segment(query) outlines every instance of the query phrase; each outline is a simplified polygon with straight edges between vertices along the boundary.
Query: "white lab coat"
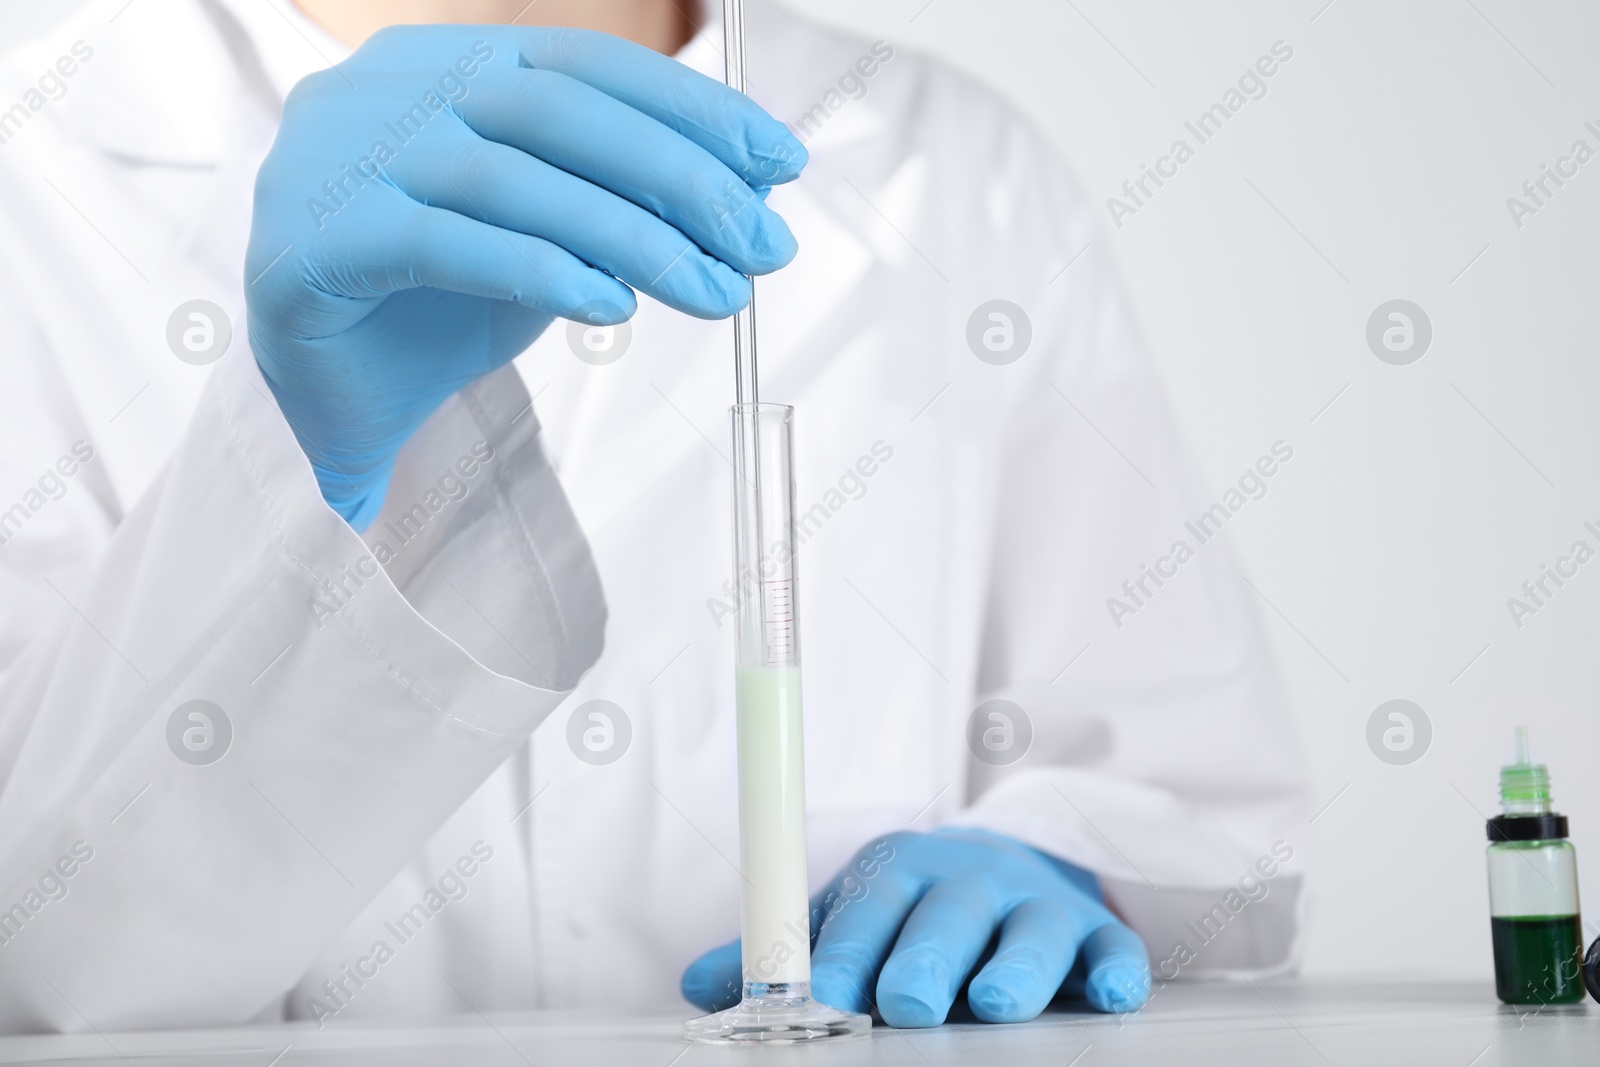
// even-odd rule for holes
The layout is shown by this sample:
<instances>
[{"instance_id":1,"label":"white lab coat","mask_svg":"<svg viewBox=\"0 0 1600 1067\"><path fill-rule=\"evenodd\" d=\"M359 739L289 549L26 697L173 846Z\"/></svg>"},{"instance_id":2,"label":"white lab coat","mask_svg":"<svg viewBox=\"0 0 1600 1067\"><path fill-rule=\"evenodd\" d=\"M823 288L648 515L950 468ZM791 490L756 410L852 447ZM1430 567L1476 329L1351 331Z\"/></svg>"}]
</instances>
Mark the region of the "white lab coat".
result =
<instances>
[{"instance_id":1,"label":"white lab coat","mask_svg":"<svg viewBox=\"0 0 1600 1067\"><path fill-rule=\"evenodd\" d=\"M20 100L78 39L93 51L0 147L0 510L20 504L0 551L0 909L22 906L0 946L0 1026L15 1030L227 1024L261 1014L364 1016L548 1006L677 1007L681 968L737 931L738 887L729 593L729 326L691 320L644 299L624 358L605 366L578 360L560 323L515 364L452 399L406 448L385 512L363 541L329 510L247 351L241 272L253 174L269 145L284 92L345 51L280 0L108 0L3 61L0 109ZM1304 858L1293 859L1205 946L1192 928L1274 846L1304 842L1303 781L1286 709L1256 618L1223 543L1208 544L1120 627L1106 605L1203 510L1090 205L1025 122L981 86L898 47L855 100L836 90L873 46L760 4L750 17L751 93L776 116L806 125L813 161L802 182L771 194L802 244L794 266L760 285L762 397L797 406L799 506L812 517L800 559L812 885L880 832L964 822L1003 831L1093 870L1161 962L1183 940L1182 975L1271 973L1293 962ZM167 317L193 298L214 300L233 316L233 348L213 367L187 365L166 348ZM1023 760L996 770L968 752L967 718L993 697L1020 705L1035 735ZM972 310L997 297L1025 307L1034 337L1023 359L1000 367L976 359L965 337ZM221 706L234 733L225 756L206 766L178 759L168 720L196 698ZM568 742L568 716L596 698L623 708L632 738L614 763L581 761ZM388 525L420 502L430 521L385 570L364 561ZM716 77L721 33L715 24L679 58ZM79 441L93 456L56 480L45 473ZM493 457L444 482L475 449Z\"/></svg>"}]
</instances>

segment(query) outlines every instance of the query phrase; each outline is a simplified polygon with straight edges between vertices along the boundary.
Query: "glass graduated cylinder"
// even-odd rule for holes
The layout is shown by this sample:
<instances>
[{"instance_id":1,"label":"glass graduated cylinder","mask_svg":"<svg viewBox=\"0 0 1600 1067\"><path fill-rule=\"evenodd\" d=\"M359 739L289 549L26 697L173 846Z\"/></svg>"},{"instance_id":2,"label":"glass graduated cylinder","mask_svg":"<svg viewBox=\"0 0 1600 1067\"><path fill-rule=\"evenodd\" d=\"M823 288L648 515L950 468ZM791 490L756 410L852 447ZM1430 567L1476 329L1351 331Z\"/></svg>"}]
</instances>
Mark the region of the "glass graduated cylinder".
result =
<instances>
[{"instance_id":1,"label":"glass graduated cylinder","mask_svg":"<svg viewBox=\"0 0 1600 1067\"><path fill-rule=\"evenodd\" d=\"M797 569L793 539L792 408L770 404L737 405L732 410L734 450L735 565L741 590L736 668L742 873L745 881L742 915L743 974L746 987L809 982L809 944Z\"/></svg>"},{"instance_id":2,"label":"glass graduated cylinder","mask_svg":"<svg viewBox=\"0 0 1600 1067\"><path fill-rule=\"evenodd\" d=\"M720 1044L787 1043L862 1036L870 1031L870 1018L823 1005L810 997L810 949L797 565L794 534L793 409L780 404L738 404L733 408L735 585L739 588L736 666L741 891L742 997L739 1005L686 1024L686 1034L691 1041Z\"/></svg>"}]
</instances>

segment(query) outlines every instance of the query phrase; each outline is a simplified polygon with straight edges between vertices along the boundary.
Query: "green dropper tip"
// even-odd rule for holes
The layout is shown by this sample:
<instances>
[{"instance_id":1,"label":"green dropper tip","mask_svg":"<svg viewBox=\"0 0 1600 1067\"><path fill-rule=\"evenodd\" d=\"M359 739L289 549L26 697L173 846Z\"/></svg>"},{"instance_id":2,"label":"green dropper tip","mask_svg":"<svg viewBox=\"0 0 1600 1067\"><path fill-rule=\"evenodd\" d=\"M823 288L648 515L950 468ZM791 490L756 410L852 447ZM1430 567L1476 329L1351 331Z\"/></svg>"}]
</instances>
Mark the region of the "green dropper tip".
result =
<instances>
[{"instance_id":1,"label":"green dropper tip","mask_svg":"<svg viewBox=\"0 0 1600 1067\"><path fill-rule=\"evenodd\" d=\"M1547 812L1550 801L1549 774L1545 765L1531 763L1526 727L1518 726L1516 730L1516 762L1502 767L1500 777L1501 804L1509 810L1512 806L1541 805Z\"/></svg>"}]
</instances>

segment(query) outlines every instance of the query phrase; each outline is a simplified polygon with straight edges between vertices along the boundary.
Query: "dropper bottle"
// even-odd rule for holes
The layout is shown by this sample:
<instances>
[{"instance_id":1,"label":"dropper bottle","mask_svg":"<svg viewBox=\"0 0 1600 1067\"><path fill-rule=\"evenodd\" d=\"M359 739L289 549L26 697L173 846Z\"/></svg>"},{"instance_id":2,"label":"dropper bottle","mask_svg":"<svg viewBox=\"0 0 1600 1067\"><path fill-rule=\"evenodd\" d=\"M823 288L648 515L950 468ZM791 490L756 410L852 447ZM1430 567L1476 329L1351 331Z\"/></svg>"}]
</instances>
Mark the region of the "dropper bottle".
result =
<instances>
[{"instance_id":1,"label":"dropper bottle","mask_svg":"<svg viewBox=\"0 0 1600 1067\"><path fill-rule=\"evenodd\" d=\"M1549 776L1546 765L1530 763L1526 729L1516 728L1516 763L1501 768L1500 783L1502 814L1489 820L1487 860L1497 996L1508 1004L1561 1004L1581 1001L1585 992L1580 974L1582 947L1575 851L1568 839L1568 818L1551 811Z\"/></svg>"}]
</instances>

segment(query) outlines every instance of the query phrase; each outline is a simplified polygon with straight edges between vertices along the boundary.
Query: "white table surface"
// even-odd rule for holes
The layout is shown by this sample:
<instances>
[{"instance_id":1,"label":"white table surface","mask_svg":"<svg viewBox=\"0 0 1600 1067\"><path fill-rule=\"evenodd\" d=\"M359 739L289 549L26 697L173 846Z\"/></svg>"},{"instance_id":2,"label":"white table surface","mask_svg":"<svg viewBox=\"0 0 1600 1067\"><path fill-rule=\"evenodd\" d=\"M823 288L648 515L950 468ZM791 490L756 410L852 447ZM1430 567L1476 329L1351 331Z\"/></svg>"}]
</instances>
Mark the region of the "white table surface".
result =
<instances>
[{"instance_id":1,"label":"white table surface","mask_svg":"<svg viewBox=\"0 0 1600 1067\"><path fill-rule=\"evenodd\" d=\"M1371 981L1261 983L1256 985L1174 984L1159 991L1145 1011L1121 1018L1053 1008L1034 1023L1011 1026L953 1023L935 1030L897 1031L878 1026L869 1039L808 1047L729 1049L685 1045L679 1017L611 1017L589 1012L541 1012L466 1016L404 1024L337 1022L187 1032L116 1033L0 1038L0 1063L94 1064L115 1067L215 1064L263 1067L370 1064L532 1067L744 1067L785 1067L789 1064L1018 1067L1100 1067L1104 1065L1350 1065L1415 1064L1475 1067L1600 1063L1600 1005L1586 1004L1523 1012L1498 1004L1488 983Z\"/></svg>"}]
</instances>

